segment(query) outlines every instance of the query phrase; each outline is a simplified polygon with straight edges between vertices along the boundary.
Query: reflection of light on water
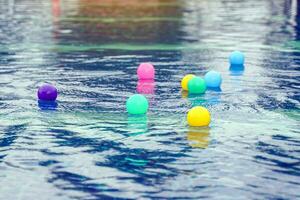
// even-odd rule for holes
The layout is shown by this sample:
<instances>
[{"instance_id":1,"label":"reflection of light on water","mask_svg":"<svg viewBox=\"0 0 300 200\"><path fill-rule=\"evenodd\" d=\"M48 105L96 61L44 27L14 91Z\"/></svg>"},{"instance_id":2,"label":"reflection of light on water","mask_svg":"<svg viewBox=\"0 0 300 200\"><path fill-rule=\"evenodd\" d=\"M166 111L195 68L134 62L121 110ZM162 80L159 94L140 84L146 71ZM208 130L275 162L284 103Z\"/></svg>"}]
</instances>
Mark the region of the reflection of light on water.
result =
<instances>
[{"instance_id":1,"label":"reflection of light on water","mask_svg":"<svg viewBox=\"0 0 300 200\"><path fill-rule=\"evenodd\" d=\"M181 96L182 94L182 98L188 99L188 100L194 108L194 106L210 106L218 104L221 102L221 96L222 92L220 88L210 88L205 94L201 94L195 95L197 94L188 94L188 92L186 91L182 91Z\"/></svg>"},{"instance_id":2,"label":"reflection of light on water","mask_svg":"<svg viewBox=\"0 0 300 200\"><path fill-rule=\"evenodd\" d=\"M139 94L148 95L147 98L149 102L150 108L154 103L155 105L155 81L153 80L140 80L137 82L137 86L136 89Z\"/></svg>"},{"instance_id":3,"label":"reflection of light on water","mask_svg":"<svg viewBox=\"0 0 300 200\"><path fill-rule=\"evenodd\" d=\"M220 88L216 89L217 88L213 89L212 89L208 92L207 92L206 96L206 100L205 105L208 106L213 106L221 103L221 100L222 92Z\"/></svg>"},{"instance_id":4,"label":"reflection of light on water","mask_svg":"<svg viewBox=\"0 0 300 200\"><path fill-rule=\"evenodd\" d=\"M188 91L182 90L181 95L183 96L181 97L185 99L186 98L188 98Z\"/></svg>"},{"instance_id":5,"label":"reflection of light on water","mask_svg":"<svg viewBox=\"0 0 300 200\"><path fill-rule=\"evenodd\" d=\"M188 95L188 99L194 108L194 106L203 106L206 101L205 96L204 94L190 94Z\"/></svg>"},{"instance_id":6,"label":"reflection of light on water","mask_svg":"<svg viewBox=\"0 0 300 200\"><path fill-rule=\"evenodd\" d=\"M291 5L291 10L290 8L291 12L290 10L291 15L289 21L293 26L297 26L297 21L296 17L297 19L298 4L297 0L292 0Z\"/></svg>"},{"instance_id":7,"label":"reflection of light on water","mask_svg":"<svg viewBox=\"0 0 300 200\"><path fill-rule=\"evenodd\" d=\"M14 13L14 7L15 3L14 0L11 0L9 1L8 2L9 13L12 17Z\"/></svg>"},{"instance_id":8,"label":"reflection of light on water","mask_svg":"<svg viewBox=\"0 0 300 200\"><path fill-rule=\"evenodd\" d=\"M59 25L65 29L75 33L71 35L84 43L96 43L101 44L118 43L142 43L144 47L148 46L144 44L160 44L167 40L174 43L177 42L177 35L181 33L180 29L183 12L182 7L185 4L177 0L166 1L164 0L149 0L145 1L135 0L118 1L114 0L73 0L71 2L61 0L61 15ZM64 34L58 35L64 38Z\"/></svg>"},{"instance_id":9,"label":"reflection of light on water","mask_svg":"<svg viewBox=\"0 0 300 200\"><path fill-rule=\"evenodd\" d=\"M56 110L58 106L57 102L55 101L46 101L38 100L38 106L40 109L45 111L46 110Z\"/></svg>"},{"instance_id":10,"label":"reflection of light on water","mask_svg":"<svg viewBox=\"0 0 300 200\"><path fill-rule=\"evenodd\" d=\"M231 65L229 69L231 77L231 83L235 90L239 88L240 89L243 82L242 83L242 78L244 73L245 67L244 65Z\"/></svg>"},{"instance_id":11,"label":"reflection of light on water","mask_svg":"<svg viewBox=\"0 0 300 200\"><path fill-rule=\"evenodd\" d=\"M154 94L155 92L155 84L154 80L139 80L137 84L137 92L141 94Z\"/></svg>"},{"instance_id":12,"label":"reflection of light on water","mask_svg":"<svg viewBox=\"0 0 300 200\"><path fill-rule=\"evenodd\" d=\"M207 91L222 92L221 88L219 87L209 87L208 86Z\"/></svg>"},{"instance_id":13,"label":"reflection of light on water","mask_svg":"<svg viewBox=\"0 0 300 200\"><path fill-rule=\"evenodd\" d=\"M203 128L193 127L189 127L187 134L187 140L189 141L189 145L194 148L203 148L203 149L208 147L209 143L209 133L210 129L207 127Z\"/></svg>"},{"instance_id":14,"label":"reflection of light on water","mask_svg":"<svg viewBox=\"0 0 300 200\"><path fill-rule=\"evenodd\" d=\"M134 136L143 134L147 132L148 128L148 119L146 115L134 116L130 116L132 115L128 116L127 121L128 129L128 133L130 136Z\"/></svg>"},{"instance_id":15,"label":"reflection of light on water","mask_svg":"<svg viewBox=\"0 0 300 200\"><path fill-rule=\"evenodd\" d=\"M137 166L144 166L149 162L147 160L137 159L132 158L128 157L126 157L125 160L129 162L131 164Z\"/></svg>"},{"instance_id":16,"label":"reflection of light on water","mask_svg":"<svg viewBox=\"0 0 300 200\"><path fill-rule=\"evenodd\" d=\"M59 17L61 13L60 4L60 0L52 0L52 14L54 18L55 18Z\"/></svg>"},{"instance_id":17,"label":"reflection of light on water","mask_svg":"<svg viewBox=\"0 0 300 200\"><path fill-rule=\"evenodd\" d=\"M244 65L231 65L229 69L230 71L230 75L235 76L239 76L243 75L245 69Z\"/></svg>"}]
</instances>

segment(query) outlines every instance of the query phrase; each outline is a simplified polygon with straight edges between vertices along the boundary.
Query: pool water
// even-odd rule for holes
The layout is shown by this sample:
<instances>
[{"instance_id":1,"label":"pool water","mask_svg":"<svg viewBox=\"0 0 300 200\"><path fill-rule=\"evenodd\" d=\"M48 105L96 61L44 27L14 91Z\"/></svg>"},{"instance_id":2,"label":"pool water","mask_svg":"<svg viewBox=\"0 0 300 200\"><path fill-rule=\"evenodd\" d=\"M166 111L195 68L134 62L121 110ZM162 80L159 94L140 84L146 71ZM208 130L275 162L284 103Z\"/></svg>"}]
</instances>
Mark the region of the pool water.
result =
<instances>
[{"instance_id":1,"label":"pool water","mask_svg":"<svg viewBox=\"0 0 300 200\"><path fill-rule=\"evenodd\" d=\"M229 0L225 1L207 0L148 0L144 2L137 0L120 1L108 0L58 0L46 1L28 0L18 1L0 0L0 199L172 199L300 199L300 3L296 0ZM180 91L180 80L185 74L192 73L202 76L210 69L222 72L223 80L221 91L208 90L205 95L192 96ZM210 111L213 119L209 128L189 128L186 122L186 114L189 109L198 105L206 106ZM147 96L150 106L148 114L144 116L128 116L125 109L126 98L138 92ZM37 101L37 87L44 83L54 84L59 90L58 103L46 104ZM155 82L137 80L136 69L140 62L152 62L156 68ZM243 51L246 57L245 69L229 68L228 57L233 50Z\"/></svg>"}]
</instances>

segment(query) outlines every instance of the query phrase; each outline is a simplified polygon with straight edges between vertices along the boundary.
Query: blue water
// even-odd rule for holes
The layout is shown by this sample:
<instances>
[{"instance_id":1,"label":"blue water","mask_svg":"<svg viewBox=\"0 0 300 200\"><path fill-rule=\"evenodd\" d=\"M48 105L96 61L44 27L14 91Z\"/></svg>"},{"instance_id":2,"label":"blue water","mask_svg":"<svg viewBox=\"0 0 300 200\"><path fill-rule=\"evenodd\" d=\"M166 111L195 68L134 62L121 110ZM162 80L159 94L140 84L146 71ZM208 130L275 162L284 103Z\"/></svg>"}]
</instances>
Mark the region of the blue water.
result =
<instances>
[{"instance_id":1,"label":"blue water","mask_svg":"<svg viewBox=\"0 0 300 200\"><path fill-rule=\"evenodd\" d=\"M58 0L48 1L26 0L20 1L0 0L0 199L36 199L40 200L53 199L216 199L300 199L300 3L295 0L229 0L225 1L207 0L148 0L144 2L137 0L120 1L104 0ZM194 73L202 77L209 69L220 71L224 79L221 91L209 91L203 96L190 96L180 91L180 80L186 73ZM185 119L187 110L196 105L206 106L213 116L210 128L194 129L188 127ZM124 103L128 97L136 92L145 93L150 103L149 113L145 116L127 116ZM46 82L56 85L60 92L57 104L44 105L36 100L37 87ZM137 82L136 69L140 62L151 62L155 65L157 74L155 82ZM229 69L228 56L232 50L242 50L246 56L245 69Z\"/></svg>"}]
</instances>

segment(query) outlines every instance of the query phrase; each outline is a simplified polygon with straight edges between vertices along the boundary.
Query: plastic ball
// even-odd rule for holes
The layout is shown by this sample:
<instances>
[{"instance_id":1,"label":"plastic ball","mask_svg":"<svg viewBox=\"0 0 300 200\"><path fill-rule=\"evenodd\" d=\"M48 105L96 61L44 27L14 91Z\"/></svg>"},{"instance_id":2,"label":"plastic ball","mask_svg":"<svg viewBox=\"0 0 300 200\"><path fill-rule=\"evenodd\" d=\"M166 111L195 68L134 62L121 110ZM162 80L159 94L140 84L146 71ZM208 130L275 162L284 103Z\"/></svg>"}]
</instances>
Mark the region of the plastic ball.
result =
<instances>
[{"instance_id":1,"label":"plastic ball","mask_svg":"<svg viewBox=\"0 0 300 200\"><path fill-rule=\"evenodd\" d=\"M141 63L138 68L137 70L137 74L139 79L144 80L154 79L155 75L155 71L154 66L150 63Z\"/></svg>"},{"instance_id":2,"label":"plastic ball","mask_svg":"<svg viewBox=\"0 0 300 200\"><path fill-rule=\"evenodd\" d=\"M235 51L231 53L229 59L230 64L233 65L244 65L245 57L243 53L239 51Z\"/></svg>"},{"instance_id":3,"label":"plastic ball","mask_svg":"<svg viewBox=\"0 0 300 200\"><path fill-rule=\"evenodd\" d=\"M126 105L127 112L130 114L138 115L139 114L143 114L147 113L147 112L149 105L148 101L145 96L138 94L134 94L136 95L133 95L127 100Z\"/></svg>"},{"instance_id":4,"label":"plastic ball","mask_svg":"<svg viewBox=\"0 0 300 200\"><path fill-rule=\"evenodd\" d=\"M183 90L188 91L188 83L191 79L195 77L195 75L191 74L189 74L185 76L184 77L181 82L181 86Z\"/></svg>"},{"instance_id":5,"label":"plastic ball","mask_svg":"<svg viewBox=\"0 0 300 200\"><path fill-rule=\"evenodd\" d=\"M188 89L189 93L194 94L201 94L205 93L206 89L206 85L205 80L199 77L195 77L190 80L189 79L188 85Z\"/></svg>"},{"instance_id":6,"label":"plastic ball","mask_svg":"<svg viewBox=\"0 0 300 200\"><path fill-rule=\"evenodd\" d=\"M207 87L216 88L220 88L222 82L222 78L221 73L214 71L210 71L206 73L204 79Z\"/></svg>"},{"instance_id":7,"label":"plastic ball","mask_svg":"<svg viewBox=\"0 0 300 200\"><path fill-rule=\"evenodd\" d=\"M39 100L46 101L55 101L58 95L58 92L56 88L52 85L48 84L45 84L40 87L39 88L37 94Z\"/></svg>"},{"instance_id":8,"label":"plastic ball","mask_svg":"<svg viewBox=\"0 0 300 200\"><path fill-rule=\"evenodd\" d=\"M209 125L211 120L210 113L207 109L201 106L196 106L189 111L187 115L187 121L189 125L189 126L196 127L200 127L207 126Z\"/></svg>"}]
</instances>

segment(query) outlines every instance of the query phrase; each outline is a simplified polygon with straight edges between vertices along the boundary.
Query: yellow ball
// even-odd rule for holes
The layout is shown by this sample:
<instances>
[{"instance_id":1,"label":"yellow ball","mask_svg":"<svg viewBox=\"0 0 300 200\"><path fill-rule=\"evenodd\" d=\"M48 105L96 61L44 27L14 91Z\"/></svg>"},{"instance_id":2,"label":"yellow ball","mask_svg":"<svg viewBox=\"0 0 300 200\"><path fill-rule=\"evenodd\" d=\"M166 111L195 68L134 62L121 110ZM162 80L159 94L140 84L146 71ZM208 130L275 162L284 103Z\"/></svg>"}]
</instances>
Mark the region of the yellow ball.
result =
<instances>
[{"instance_id":1,"label":"yellow ball","mask_svg":"<svg viewBox=\"0 0 300 200\"><path fill-rule=\"evenodd\" d=\"M190 80L194 77L196 76L192 74L189 74L185 76L184 77L181 82L182 89L186 91L188 91L188 84L189 80Z\"/></svg>"},{"instance_id":2,"label":"yellow ball","mask_svg":"<svg viewBox=\"0 0 300 200\"><path fill-rule=\"evenodd\" d=\"M195 127L199 127L208 126L210 123L211 119L209 111L205 108L200 106L196 106L189 111L187 115L187 120L189 125Z\"/></svg>"}]
</instances>

